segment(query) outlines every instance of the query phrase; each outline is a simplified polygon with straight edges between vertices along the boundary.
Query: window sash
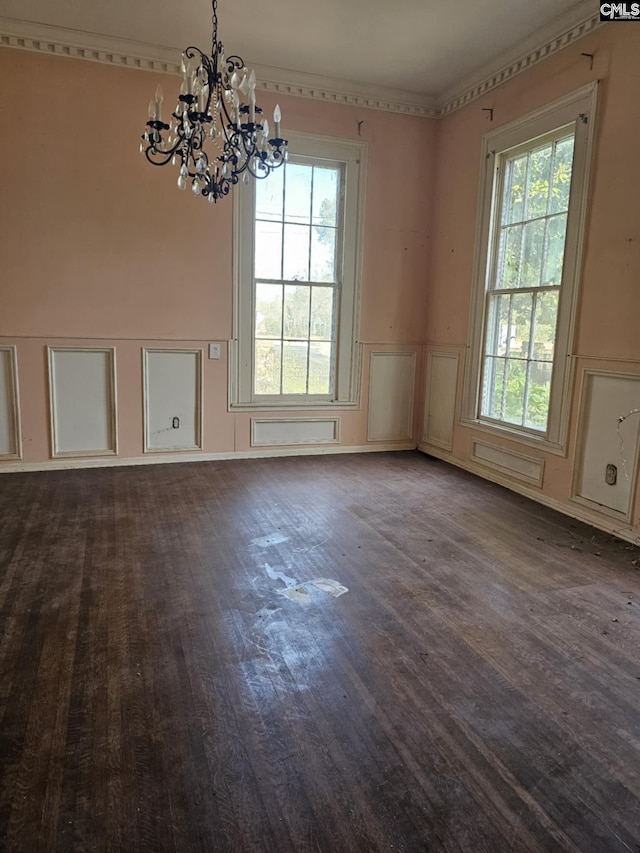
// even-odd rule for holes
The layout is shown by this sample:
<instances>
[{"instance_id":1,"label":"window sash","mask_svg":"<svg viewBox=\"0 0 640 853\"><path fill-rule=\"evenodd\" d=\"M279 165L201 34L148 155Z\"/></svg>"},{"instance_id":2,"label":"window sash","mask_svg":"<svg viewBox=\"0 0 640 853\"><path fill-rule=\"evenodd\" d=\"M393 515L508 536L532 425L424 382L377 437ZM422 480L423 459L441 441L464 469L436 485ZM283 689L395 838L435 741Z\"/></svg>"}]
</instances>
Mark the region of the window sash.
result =
<instances>
[{"instance_id":1,"label":"window sash","mask_svg":"<svg viewBox=\"0 0 640 853\"><path fill-rule=\"evenodd\" d=\"M257 258L254 258L253 292L255 296L252 347L253 396L257 399L284 397L302 399L309 397L330 400L335 386L337 314L337 289L342 276L342 246L344 219L344 169L341 163L319 165L317 159L295 156L290 158L290 165L305 167L301 184L295 187L289 177L289 164L283 168L280 217L266 220L259 217L258 194L254 193L254 221L258 230L258 222L272 222L280 227L280 249L279 253L281 277L271 279L256 275ZM258 299L259 285L280 287L280 319L279 336L262 336L257 333ZM328 227L335 232L331 280L313 281L314 227ZM336 180L334 225L314 225L314 220L320 218L315 213L319 193L323 192L322 185L316 188L317 172L332 172ZM287 278L284 274L294 257L305 266L305 256L287 249L287 225L297 226L308 231L306 266L307 278ZM312 331L314 300L318 288L332 289L329 335L321 339L314 338ZM293 335L287 327L287 313L291 303L301 292L307 305L302 309L306 316L306 334ZM299 208L295 215L291 211L297 194L304 205L308 193L308 209ZM260 374L262 365L271 361L271 376L267 375L265 384ZM313 372L314 346L316 355L317 369ZM326 391L316 386L328 384ZM304 186L308 174L308 188ZM310 390L315 383L315 390Z\"/></svg>"},{"instance_id":2,"label":"window sash","mask_svg":"<svg viewBox=\"0 0 640 853\"><path fill-rule=\"evenodd\" d=\"M567 194L566 205L553 205L554 176L559 157L558 146L571 139L571 169L573 165L574 132L561 128L525 144L514 151L498 154L498 179L495 192L497 204L493 225L493 245L487 294L485 302L484 345L481 370L481 391L479 399L479 417L498 423L504 423L536 433L545 434L548 425L551 384L553 380L553 360L534 357L538 330L538 293L560 293L566 246L566 219L570 198L570 189ZM535 154L550 149L547 171L547 193L543 213L529 217L529 206L533 199L531 182L534 171L533 158ZM513 323L514 297L521 297L520 315L527 314L525 296L530 296L527 322L529 330L526 355L514 356L510 351ZM564 229L555 236L562 239L559 281L557 285L542 285L551 255L552 223L558 220L564 216ZM544 225L535 245L528 246L538 255L537 267L533 271L537 284L521 286L527 261L527 225ZM525 171L521 197L522 213L520 217L510 218L515 203L513 194L515 165L526 157ZM506 283L510 233L517 228L516 269L516 288ZM505 353L498 352L501 326L499 305L503 299L508 299ZM555 349L558 313L556 304L552 317L551 341ZM537 366L538 375L544 377L542 384L532 381ZM522 362L524 381L517 370ZM540 366L550 364L548 375ZM501 399L496 407L496 394Z\"/></svg>"},{"instance_id":3,"label":"window sash","mask_svg":"<svg viewBox=\"0 0 640 853\"><path fill-rule=\"evenodd\" d=\"M523 442L538 446L542 444L549 451L562 454L566 445L570 407L570 393L573 371L570 349L575 325L577 293L587 211L587 188L594 133L597 86L595 82L483 136L481 159L482 164L474 261L475 294L469 319L469 356L466 361L461 417L462 424L490 432L510 433ZM495 260L502 186L501 157L513 157L536 146L543 137L565 137L571 129L575 129L575 139L570 199L566 231L562 291L559 301L547 430L532 430L517 424L494 420L482 414L483 370L485 358L486 308L491 294L527 292L530 288L499 288L494 286L492 277Z\"/></svg>"},{"instance_id":4,"label":"window sash","mask_svg":"<svg viewBox=\"0 0 640 853\"><path fill-rule=\"evenodd\" d=\"M364 191L366 167L366 143L287 132L290 150L298 152L304 160L319 166L342 166L343 182L338 206L343 209L342 238L335 251L340 263L335 282L299 281L268 277L255 279L253 265L255 234L254 200L255 182L234 189L234 281L233 334L230 344L229 377L229 408L250 410L256 408L312 409L318 406L353 407L359 405L361 358L361 345L357 342L364 220ZM335 288L335 340L332 365L335 378L332 393L327 395L305 394L258 394L254 393L253 354L255 323L255 280L271 283Z\"/></svg>"}]
</instances>

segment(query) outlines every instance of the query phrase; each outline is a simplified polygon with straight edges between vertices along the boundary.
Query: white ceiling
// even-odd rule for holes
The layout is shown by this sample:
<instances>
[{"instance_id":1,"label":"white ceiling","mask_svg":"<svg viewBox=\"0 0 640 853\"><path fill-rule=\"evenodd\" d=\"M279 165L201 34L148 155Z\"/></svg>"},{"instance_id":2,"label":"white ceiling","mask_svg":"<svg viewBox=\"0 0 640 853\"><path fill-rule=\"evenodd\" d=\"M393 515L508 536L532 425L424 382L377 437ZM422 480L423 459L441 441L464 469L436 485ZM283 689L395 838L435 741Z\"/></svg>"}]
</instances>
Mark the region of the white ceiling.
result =
<instances>
[{"instance_id":1,"label":"white ceiling","mask_svg":"<svg viewBox=\"0 0 640 853\"><path fill-rule=\"evenodd\" d=\"M386 0L259 0L219 0L220 37L227 53L236 53L252 64L329 77L338 80L411 92L438 98L464 78L555 21L570 19L586 3L573 0ZM175 49L177 58L181 50L191 43L206 50L211 40L211 0L0 0L1 17L72 30L97 35Z\"/></svg>"}]
</instances>

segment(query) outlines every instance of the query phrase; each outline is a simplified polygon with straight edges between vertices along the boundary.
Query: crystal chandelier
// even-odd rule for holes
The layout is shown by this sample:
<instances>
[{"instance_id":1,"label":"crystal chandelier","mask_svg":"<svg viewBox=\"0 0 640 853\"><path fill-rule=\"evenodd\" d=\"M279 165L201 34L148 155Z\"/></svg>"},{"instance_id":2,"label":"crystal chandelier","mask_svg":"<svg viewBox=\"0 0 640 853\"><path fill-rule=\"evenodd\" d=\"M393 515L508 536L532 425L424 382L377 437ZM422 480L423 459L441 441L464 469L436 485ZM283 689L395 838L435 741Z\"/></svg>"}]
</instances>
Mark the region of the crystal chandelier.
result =
<instances>
[{"instance_id":1,"label":"crystal chandelier","mask_svg":"<svg viewBox=\"0 0 640 853\"><path fill-rule=\"evenodd\" d=\"M255 100L256 77L254 71L249 72L241 58L235 55L225 57L223 44L218 39L217 0L212 0L213 22L211 58L196 47L190 46L183 52L181 65L182 81L177 104L168 124L162 120L163 91L160 85L149 105L149 116L139 149L153 165L179 164L178 187L184 191L189 183L194 196L204 196L212 203L228 194L232 185L242 179L247 184L250 176L264 178L287 160L287 140L280 138L281 111L278 105L273 109L274 131L270 139L269 124Z\"/></svg>"}]
</instances>

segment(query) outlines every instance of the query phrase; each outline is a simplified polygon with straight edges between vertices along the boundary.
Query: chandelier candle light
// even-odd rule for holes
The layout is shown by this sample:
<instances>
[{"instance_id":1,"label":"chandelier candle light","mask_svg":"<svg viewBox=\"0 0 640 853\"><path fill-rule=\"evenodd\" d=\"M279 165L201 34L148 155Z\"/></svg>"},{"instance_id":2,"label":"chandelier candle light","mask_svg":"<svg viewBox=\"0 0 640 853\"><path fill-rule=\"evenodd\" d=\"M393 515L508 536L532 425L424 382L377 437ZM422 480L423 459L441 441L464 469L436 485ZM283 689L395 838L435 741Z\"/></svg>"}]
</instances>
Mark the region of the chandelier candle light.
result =
<instances>
[{"instance_id":1,"label":"chandelier candle light","mask_svg":"<svg viewBox=\"0 0 640 853\"><path fill-rule=\"evenodd\" d=\"M177 186L184 191L189 182L194 196L202 195L212 203L228 194L232 185L241 180L247 184L250 176L263 179L287 160L287 140L280 137L281 110L278 104L273 111L274 135L269 139L269 123L256 103L255 91L256 79L254 71L249 72L241 58L235 55L225 57L223 44L218 39L217 0L212 0L213 26L211 58L196 47L190 46L183 52L181 65L182 81L178 102L168 124L162 120L163 91L159 84L149 106L149 116L139 149L153 165L180 164Z\"/></svg>"}]
</instances>

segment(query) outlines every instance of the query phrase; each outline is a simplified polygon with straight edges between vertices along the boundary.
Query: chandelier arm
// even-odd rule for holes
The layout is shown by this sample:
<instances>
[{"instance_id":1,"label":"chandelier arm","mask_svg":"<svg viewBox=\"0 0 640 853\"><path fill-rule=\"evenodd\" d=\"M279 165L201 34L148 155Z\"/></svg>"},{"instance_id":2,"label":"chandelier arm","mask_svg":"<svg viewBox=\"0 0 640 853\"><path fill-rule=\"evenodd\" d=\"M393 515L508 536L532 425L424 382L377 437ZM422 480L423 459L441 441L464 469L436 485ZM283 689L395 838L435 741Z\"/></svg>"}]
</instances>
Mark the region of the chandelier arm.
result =
<instances>
[{"instance_id":1,"label":"chandelier arm","mask_svg":"<svg viewBox=\"0 0 640 853\"><path fill-rule=\"evenodd\" d=\"M199 55L202 60L207 60L208 56L201 49L196 46L190 45L183 52L185 56L189 59L193 59Z\"/></svg>"},{"instance_id":2,"label":"chandelier arm","mask_svg":"<svg viewBox=\"0 0 640 853\"><path fill-rule=\"evenodd\" d=\"M245 67L245 64L243 59L237 55L232 55L225 58L225 62L227 66L227 73L232 74L234 70L239 70Z\"/></svg>"},{"instance_id":3,"label":"chandelier arm","mask_svg":"<svg viewBox=\"0 0 640 853\"><path fill-rule=\"evenodd\" d=\"M152 165L159 166L163 166L168 164L174 155L174 151L168 152L163 160L152 159L152 156L158 154L164 154L164 152L159 152L157 148L156 150L153 145L149 145L144 151L146 158Z\"/></svg>"}]
</instances>

